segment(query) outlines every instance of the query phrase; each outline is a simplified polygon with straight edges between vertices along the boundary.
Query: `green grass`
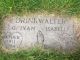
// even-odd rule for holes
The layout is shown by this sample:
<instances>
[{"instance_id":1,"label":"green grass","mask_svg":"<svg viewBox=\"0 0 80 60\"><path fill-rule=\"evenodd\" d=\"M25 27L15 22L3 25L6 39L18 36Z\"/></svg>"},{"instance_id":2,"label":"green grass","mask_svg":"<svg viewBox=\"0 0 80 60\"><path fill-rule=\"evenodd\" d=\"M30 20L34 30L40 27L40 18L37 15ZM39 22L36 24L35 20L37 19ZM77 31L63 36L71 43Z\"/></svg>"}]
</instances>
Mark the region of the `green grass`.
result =
<instances>
[{"instance_id":1,"label":"green grass","mask_svg":"<svg viewBox=\"0 0 80 60\"><path fill-rule=\"evenodd\" d=\"M0 0L0 15L11 14L15 14L19 13L22 14L20 13L31 12L39 12L37 11L41 12L39 11L43 12L46 11L50 13L61 14L65 14L74 16L75 14L76 16L80 15L80 0Z\"/></svg>"},{"instance_id":2,"label":"green grass","mask_svg":"<svg viewBox=\"0 0 80 60\"><path fill-rule=\"evenodd\" d=\"M27 51L21 51L12 53L8 53L0 52L0 60L80 60L80 54L79 53L75 54L77 53L71 54L65 54L60 52L54 51L52 51L40 49L33 48L35 49L31 49Z\"/></svg>"}]
</instances>

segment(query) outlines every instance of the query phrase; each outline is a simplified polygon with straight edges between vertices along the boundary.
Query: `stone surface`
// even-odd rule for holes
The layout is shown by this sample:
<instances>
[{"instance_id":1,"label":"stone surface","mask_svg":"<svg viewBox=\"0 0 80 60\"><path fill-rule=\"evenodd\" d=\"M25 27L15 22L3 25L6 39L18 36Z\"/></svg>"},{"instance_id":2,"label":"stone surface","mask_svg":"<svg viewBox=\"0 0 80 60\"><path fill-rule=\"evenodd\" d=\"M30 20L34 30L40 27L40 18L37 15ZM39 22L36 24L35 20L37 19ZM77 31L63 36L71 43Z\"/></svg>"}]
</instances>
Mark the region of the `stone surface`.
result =
<instances>
[{"instance_id":1,"label":"stone surface","mask_svg":"<svg viewBox=\"0 0 80 60\"><path fill-rule=\"evenodd\" d=\"M67 17L61 17L57 16L56 18L56 16L46 15L33 15L29 16L12 16L8 18L5 19L4 24L4 28L3 35L4 33L3 43L3 47L7 49L11 49L24 48L32 47L36 45L36 44L38 45L40 44L44 46L44 48L50 48L54 49L55 48L57 49L70 50L76 47L77 46L77 42L75 38L74 23L74 22L71 18Z\"/></svg>"}]
</instances>

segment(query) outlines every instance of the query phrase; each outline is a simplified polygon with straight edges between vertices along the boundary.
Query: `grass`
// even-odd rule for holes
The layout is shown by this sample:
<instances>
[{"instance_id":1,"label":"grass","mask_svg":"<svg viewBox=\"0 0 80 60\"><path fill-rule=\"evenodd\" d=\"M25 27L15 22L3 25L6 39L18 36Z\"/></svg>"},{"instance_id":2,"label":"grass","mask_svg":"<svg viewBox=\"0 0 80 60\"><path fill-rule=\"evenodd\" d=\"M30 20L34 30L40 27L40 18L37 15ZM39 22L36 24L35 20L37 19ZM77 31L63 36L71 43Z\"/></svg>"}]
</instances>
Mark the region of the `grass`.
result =
<instances>
[{"instance_id":1,"label":"grass","mask_svg":"<svg viewBox=\"0 0 80 60\"><path fill-rule=\"evenodd\" d=\"M80 54L79 53L75 54L77 53L71 54L65 54L60 52L54 51L52 51L40 49L33 48L33 49L26 51L20 51L12 53L8 53L0 52L0 60L80 60Z\"/></svg>"},{"instance_id":2,"label":"grass","mask_svg":"<svg viewBox=\"0 0 80 60\"><path fill-rule=\"evenodd\" d=\"M65 14L74 16L75 14L76 16L80 15L80 0L0 0L0 15L10 14L15 13L16 14L20 13L21 14L22 13L29 12L33 12L44 11L42 12L46 11L50 13L61 14Z\"/></svg>"},{"instance_id":3,"label":"grass","mask_svg":"<svg viewBox=\"0 0 80 60\"><path fill-rule=\"evenodd\" d=\"M80 0L0 0L0 39L1 41L1 36L3 17L9 14L23 14L27 12L35 13L36 12L47 12L51 14L51 13L55 14L64 15L76 16L80 16ZM13 53L6 53L2 51L0 51L0 60L80 60L80 51L77 52L72 54L64 54L59 52L51 51L46 51L37 49L33 49L29 51L20 51Z\"/></svg>"}]
</instances>

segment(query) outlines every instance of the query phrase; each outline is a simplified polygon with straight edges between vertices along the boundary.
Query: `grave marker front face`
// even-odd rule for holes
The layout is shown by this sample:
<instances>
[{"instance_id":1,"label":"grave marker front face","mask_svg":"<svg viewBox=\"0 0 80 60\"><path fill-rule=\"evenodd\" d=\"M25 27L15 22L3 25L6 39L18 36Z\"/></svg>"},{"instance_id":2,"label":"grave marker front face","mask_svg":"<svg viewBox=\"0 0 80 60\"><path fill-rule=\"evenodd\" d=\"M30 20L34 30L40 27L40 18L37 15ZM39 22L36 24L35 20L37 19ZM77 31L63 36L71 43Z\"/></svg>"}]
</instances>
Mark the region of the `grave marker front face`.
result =
<instances>
[{"instance_id":1,"label":"grave marker front face","mask_svg":"<svg viewBox=\"0 0 80 60\"><path fill-rule=\"evenodd\" d=\"M36 45L41 44L45 47L43 48L61 48L67 50L65 49L70 49L71 47L71 49L75 46L77 45L75 44L76 42L74 38L74 24L73 20L72 20L69 18L58 17L54 16L44 15L34 15L32 16L25 16L19 17L21 16L15 16L8 18L5 19L4 24L4 32L3 30L4 34L3 47L7 49L11 49L24 48L32 47Z\"/></svg>"}]
</instances>

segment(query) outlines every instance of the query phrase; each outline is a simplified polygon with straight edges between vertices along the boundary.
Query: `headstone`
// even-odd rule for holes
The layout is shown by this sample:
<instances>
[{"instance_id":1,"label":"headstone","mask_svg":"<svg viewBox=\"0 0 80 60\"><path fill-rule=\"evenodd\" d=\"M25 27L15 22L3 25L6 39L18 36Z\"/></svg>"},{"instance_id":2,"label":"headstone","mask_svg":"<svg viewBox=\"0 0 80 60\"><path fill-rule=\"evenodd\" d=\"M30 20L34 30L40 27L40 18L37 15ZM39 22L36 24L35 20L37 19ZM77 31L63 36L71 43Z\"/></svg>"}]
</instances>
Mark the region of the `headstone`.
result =
<instances>
[{"instance_id":1,"label":"headstone","mask_svg":"<svg viewBox=\"0 0 80 60\"><path fill-rule=\"evenodd\" d=\"M51 48L55 49L54 48L58 49L69 50L74 48L75 46L76 48L76 43L77 43L74 37L75 37L74 28L74 21L70 19L72 18L66 17L61 17L57 16L56 18L56 16L46 15L33 15L29 16L12 16L8 18L5 18L4 23L4 28L3 35L4 33L3 42L3 47L7 49L11 49L24 48L33 47L37 44L38 45L40 44L44 46L44 48Z\"/></svg>"}]
</instances>

